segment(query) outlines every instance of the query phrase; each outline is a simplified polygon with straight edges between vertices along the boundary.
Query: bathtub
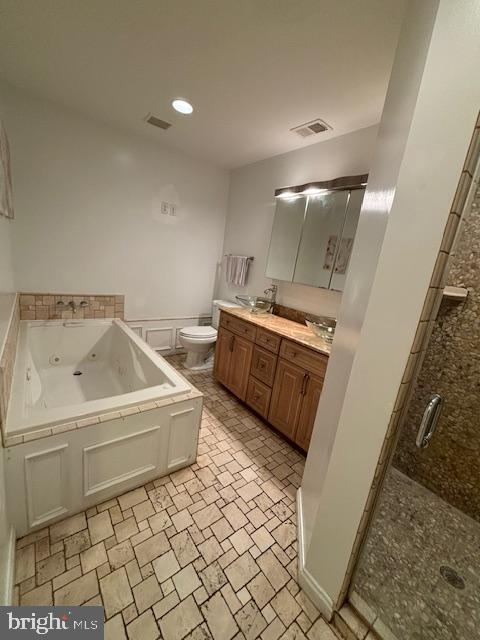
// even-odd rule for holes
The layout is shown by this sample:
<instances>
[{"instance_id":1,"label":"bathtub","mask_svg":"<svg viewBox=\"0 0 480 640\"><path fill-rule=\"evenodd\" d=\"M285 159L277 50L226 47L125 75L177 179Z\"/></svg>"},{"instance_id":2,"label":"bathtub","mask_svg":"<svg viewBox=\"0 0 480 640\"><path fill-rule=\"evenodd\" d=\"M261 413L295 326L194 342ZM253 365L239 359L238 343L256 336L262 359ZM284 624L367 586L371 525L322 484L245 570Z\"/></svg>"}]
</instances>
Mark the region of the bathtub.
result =
<instances>
[{"instance_id":1,"label":"bathtub","mask_svg":"<svg viewBox=\"0 0 480 640\"><path fill-rule=\"evenodd\" d=\"M9 510L19 536L98 503L195 461L203 395L195 389L172 367L121 321L116 320L85 320L21 321L11 394L3 437L6 450L6 471L10 497Z\"/></svg>"}]
</instances>

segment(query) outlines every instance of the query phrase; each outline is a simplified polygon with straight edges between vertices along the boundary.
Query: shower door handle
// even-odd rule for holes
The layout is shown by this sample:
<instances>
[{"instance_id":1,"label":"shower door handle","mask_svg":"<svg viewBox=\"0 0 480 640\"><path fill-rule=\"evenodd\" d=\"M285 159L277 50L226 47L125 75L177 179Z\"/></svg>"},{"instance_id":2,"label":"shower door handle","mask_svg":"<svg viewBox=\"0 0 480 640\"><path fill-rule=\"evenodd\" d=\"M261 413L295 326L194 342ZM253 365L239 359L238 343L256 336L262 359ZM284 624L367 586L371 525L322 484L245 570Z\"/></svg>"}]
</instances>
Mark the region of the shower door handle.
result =
<instances>
[{"instance_id":1,"label":"shower door handle","mask_svg":"<svg viewBox=\"0 0 480 640\"><path fill-rule=\"evenodd\" d=\"M437 394L434 394L428 403L425 409L416 438L416 446L422 449L428 446L432 438L438 422L442 408L443 400L441 396Z\"/></svg>"}]
</instances>

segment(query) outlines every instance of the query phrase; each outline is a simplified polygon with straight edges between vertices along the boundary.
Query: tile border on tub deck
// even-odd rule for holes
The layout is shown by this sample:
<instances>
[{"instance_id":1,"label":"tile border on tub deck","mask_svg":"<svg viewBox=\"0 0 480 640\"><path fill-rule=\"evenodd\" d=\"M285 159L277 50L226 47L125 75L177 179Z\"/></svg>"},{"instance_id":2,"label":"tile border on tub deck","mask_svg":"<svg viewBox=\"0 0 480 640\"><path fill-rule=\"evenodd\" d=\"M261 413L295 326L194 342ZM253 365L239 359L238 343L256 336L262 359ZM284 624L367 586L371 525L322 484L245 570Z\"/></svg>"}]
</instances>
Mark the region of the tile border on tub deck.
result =
<instances>
[{"instance_id":1,"label":"tile border on tub deck","mask_svg":"<svg viewBox=\"0 0 480 640\"><path fill-rule=\"evenodd\" d=\"M64 319L95 319L114 318L124 319L124 311L125 295L116 294L40 293L20 292L20 320L41 320ZM72 300L78 305L83 301L89 302L86 308L78 308L75 314L67 305ZM59 308L57 302L63 302L65 306Z\"/></svg>"},{"instance_id":2,"label":"tile border on tub deck","mask_svg":"<svg viewBox=\"0 0 480 640\"><path fill-rule=\"evenodd\" d=\"M11 391L16 354L16 350L20 323L20 316L19 295L15 294L9 323L4 344L0 351L0 424L3 440L4 438L4 429Z\"/></svg>"},{"instance_id":3,"label":"tile border on tub deck","mask_svg":"<svg viewBox=\"0 0 480 640\"><path fill-rule=\"evenodd\" d=\"M364 541L368 533L369 528L382 487L384 478L389 465L409 402L416 376L422 365L433 327L442 299L443 288L448 266L448 261L473 178L474 168L480 159L480 113L479 113L453 200L429 286L405 370L377 465L373 480L353 546L344 581L335 608L337 612L345 602Z\"/></svg>"},{"instance_id":4,"label":"tile border on tub deck","mask_svg":"<svg viewBox=\"0 0 480 640\"><path fill-rule=\"evenodd\" d=\"M172 404L176 404L181 402L198 398L203 398L203 393L192 387L192 389L187 393L151 401L140 405L135 405L122 409L106 412L101 414L63 423L58 424L22 434L9 436L4 437L4 446L5 448L14 446L66 432L76 430L117 419L124 419L133 414L142 413Z\"/></svg>"}]
</instances>

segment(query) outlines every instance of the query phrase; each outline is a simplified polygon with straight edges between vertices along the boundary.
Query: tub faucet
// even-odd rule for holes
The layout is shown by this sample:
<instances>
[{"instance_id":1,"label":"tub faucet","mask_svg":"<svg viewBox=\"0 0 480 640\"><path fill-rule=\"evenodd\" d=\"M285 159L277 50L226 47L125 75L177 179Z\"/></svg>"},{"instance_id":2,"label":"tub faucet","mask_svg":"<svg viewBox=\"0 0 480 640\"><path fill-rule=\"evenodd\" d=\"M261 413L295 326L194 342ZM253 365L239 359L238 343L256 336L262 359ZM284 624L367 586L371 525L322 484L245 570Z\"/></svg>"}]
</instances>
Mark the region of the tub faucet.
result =
<instances>
[{"instance_id":1,"label":"tub faucet","mask_svg":"<svg viewBox=\"0 0 480 640\"><path fill-rule=\"evenodd\" d=\"M70 306L74 315L75 313L76 315L78 308L84 308L88 306L88 303L85 301L81 301L78 306L75 302L76 301L71 300L68 304L69 308Z\"/></svg>"},{"instance_id":2,"label":"tub faucet","mask_svg":"<svg viewBox=\"0 0 480 640\"><path fill-rule=\"evenodd\" d=\"M274 304L275 305L276 301L277 285L273 284L270 287L264 290L264 294L268 297L269 297L272 304L272 309Z\"/></svg>"}]
</instances>

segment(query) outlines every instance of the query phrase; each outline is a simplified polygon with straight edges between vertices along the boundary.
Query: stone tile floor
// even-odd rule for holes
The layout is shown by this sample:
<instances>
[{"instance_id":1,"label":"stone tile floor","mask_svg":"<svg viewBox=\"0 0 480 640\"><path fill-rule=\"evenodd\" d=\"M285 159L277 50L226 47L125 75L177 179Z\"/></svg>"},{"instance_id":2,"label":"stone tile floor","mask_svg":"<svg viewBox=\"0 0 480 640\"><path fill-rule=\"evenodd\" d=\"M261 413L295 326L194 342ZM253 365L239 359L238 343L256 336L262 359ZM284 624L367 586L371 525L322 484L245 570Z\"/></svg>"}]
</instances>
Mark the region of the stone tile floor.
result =
<instances>
[{"instance_id":1,"label":"stone tile floor","mask_svg":"<svg viewBox=\"0 0 480 640\"><path fill-rule=\"evenodd\" d=\"M389 471L381 493L377 510L352 585L353 596L361 599L384 626L392 632L387 636L401 640L472 640L480 637L480 523L450 505L438 496L392 467ZM443 578L439 569L443 566L452 567L464 581L463 588L455 588Z\"/></svg>"},{"instance_id":2,"label":"stone tile floor","mask_svg":"<svg viewBox=\"0 0 480 640\"><path fill-rule=\"evenodd\" d=\"M16 601L24 605L103 605L105 609L105 639L110 640L198 639L275 640L337 640L337 636L300 589L296 581L297 561L295 495L304 467L304 458L224 389L206 372L192 374L182 367L180 355L169 359L205 396L197 462L191 467L178 471L18 540L15 589Z\"/></svg>"}]
</instances>

